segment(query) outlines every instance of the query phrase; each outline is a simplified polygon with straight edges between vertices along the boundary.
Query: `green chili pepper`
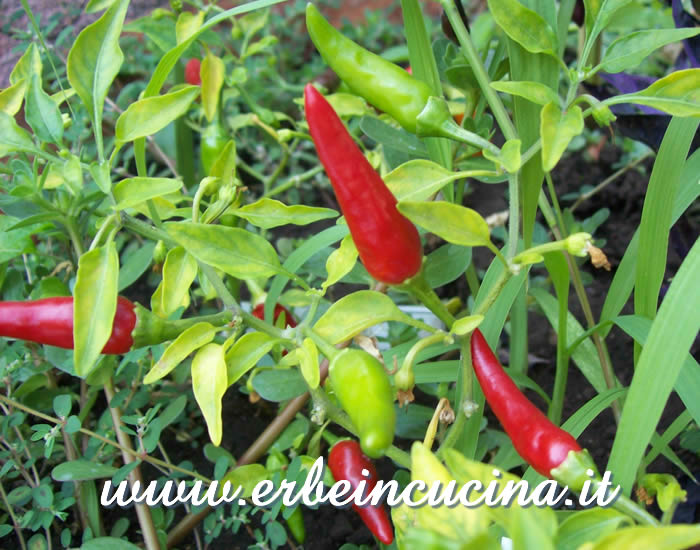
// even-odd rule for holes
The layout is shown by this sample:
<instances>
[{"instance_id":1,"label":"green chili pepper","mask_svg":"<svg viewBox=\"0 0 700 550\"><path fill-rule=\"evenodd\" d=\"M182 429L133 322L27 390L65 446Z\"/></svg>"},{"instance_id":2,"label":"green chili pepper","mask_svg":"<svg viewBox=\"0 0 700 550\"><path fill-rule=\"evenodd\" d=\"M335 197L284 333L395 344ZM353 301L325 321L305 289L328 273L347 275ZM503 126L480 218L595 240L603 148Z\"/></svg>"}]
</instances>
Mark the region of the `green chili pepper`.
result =
<instances>
[{"instance_id":1,"label":"green chili pepper","mask_svg":"<svg viewBox=\"0 0 700 550\"><path fill-rule=\"evenodd\" d=\"M329 379L340 403L349 416L357 430L363 452L371 458L380 458L392 444L396 421L393 393L389 378L382 365L378 360L365 351L353 349L346 349L337 354L329 365Z\"/></svg>"},{"instance_id":2,"label":"green chili pepper","mask_svg":"<svg viewBox=\"0 0 700 550\"><path fill-rule=\"evenodd\" d=\"M210 124L204 128L201 135L200 150L200 159L201 163L202 177L208 176L216 160L219 156L228 142L229 138L228 134L221 121L218 111L216 116Z\"/></svg>"}]
</instances>

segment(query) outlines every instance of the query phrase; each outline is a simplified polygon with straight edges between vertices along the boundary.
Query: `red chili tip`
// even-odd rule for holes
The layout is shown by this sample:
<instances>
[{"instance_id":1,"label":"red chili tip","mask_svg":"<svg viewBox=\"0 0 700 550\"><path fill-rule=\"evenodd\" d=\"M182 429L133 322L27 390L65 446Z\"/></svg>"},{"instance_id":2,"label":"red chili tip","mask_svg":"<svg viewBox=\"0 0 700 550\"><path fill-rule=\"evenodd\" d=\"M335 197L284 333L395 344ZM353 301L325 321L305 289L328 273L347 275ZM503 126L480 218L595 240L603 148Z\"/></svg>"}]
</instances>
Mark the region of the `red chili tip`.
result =
<instances>
[{"instance_id":1,"label":"red chili tip","mask_svg":"<svg viewBox=\"0 0 700 550\"><path fill-rule=\"evenodd\" d=\"M201 76L200 78L201 63L198 58L191 58L187 63L185 69L185 80L188 84L195 85L201 85Z\"/></svg>"},{"instance_id":2,"label":"red chili tip","mask_svg":"<svg viewBox=\"0 0 700 550\"><path fill-rule=\"evenodd\" d=\"M297 325L296 321L290 311L280 304L276 304L275 307L273 317L274 322L276 323L281 314L284 313L285 317L286 326L293 328ZM253 308L252 315L260 320L264 320L264 303L260 303Z\"/></svg>"}]
</instances>

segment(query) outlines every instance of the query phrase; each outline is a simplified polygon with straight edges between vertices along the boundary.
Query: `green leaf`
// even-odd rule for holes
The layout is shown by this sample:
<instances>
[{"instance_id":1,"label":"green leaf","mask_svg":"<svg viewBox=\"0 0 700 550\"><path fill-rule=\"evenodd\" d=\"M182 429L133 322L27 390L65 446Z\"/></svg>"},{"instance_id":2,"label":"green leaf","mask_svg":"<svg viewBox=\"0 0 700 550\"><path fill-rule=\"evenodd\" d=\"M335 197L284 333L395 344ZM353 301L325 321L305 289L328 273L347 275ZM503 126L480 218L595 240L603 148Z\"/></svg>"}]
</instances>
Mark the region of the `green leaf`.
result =
<instances>
[{"instance_id":1,"label":"green leaf","mask_svg":"<svg viewBox=\"0 0 700 550\"><path fill-rule=\"evenodd\" d=\"M166 316L169 316L179 308L196 277L198 270L198 266L194 257L189 254L181 247L177 247L170 250L167 255L163 268L162 297L162 309Z\"/></svg>"},{"instance_id":2,"label":"green leaf","mask_svg":"<svg viewBox=\"0 0 700 550\"><path fill-rule=\"evenodd\" d=\"M204 19L205 13L201 11L194 13L186 11L182 11L178 17L175 28L177 44L180 45L196 35L202 26Z\"/></svg>"},{"instance_id":3,"label":"green leaf","mask_svg":"<svg viewBox=\"0 0 700 550\"><path fill-rule=\"evenodd\" d=\"M33 74L41 75L43 70L40 54L37 43L30 42L26 50L22 55L11 72L9 79L12 86L24 81L26 86L28 86Z\"/></svg>"},{"instance_id":4,"label":"green leaf","mask_svg":"<svg viewBox=\"0 0 700 550\"><path fill-rule=\"evenodd\" d=\"M443 201L433 202L415 202L403 201L398 203L398 210L413 222L451 243L466 246L491 246L490 234L488 225L478 212L469 208Z\"/></svg>"},{"instance_id":5,"label":"green leaf","mask_svg":"<svg viewBox=\"0 0 700 550\"><path fill-rule=\"evenodd\" d=\"M274 369L272 370L265 370L255 375L252 382L253 388L262 398L268 401L277 402L286 401L302 394L308 389L305 381L298 369Z\"/></svg>"},{"instance_id":6,"label":"green leaf","mask_svg":"<svg viewBox=\"0 0 700 550\"><path fill-rule=\"evenodd\" d=\"M201 80L202 106L207 120L211 122L214 118L218 109L220 93L224 82L224 74L225 68L222 60L209 50L201 65Z\"/></svg>"},{"instance_id":7,"label":"green leaf","mask_svg":"<svg viewBox=\"0 0 700 550\"><path fill-rule=\"evenodd\" d=\"M26 152L36 151L36 148L28 132L22 128L16 123L15 119L4 112L0 112L0 157L7 156L10 152L15 152L28 151Z\"/></svg>"},{"instance_id":8,"label":"green leaf","mask_svg":"<svg viewBox=\"0 0 700 550\"><path fill-rule=\"evenodd\" d=\"M132 284L147 270L151 263L155 246L155 242L147 241L133 253L125 254L122 258L122 265L119 272L119 282L118 291L120 292Z\"/></svg>"},{"instance_id":9,"label":"green leaf","mask_svg":"<svg viewBox=\"0 0 700 550\"><path fill-rule=\"evenodd\" d=\"M244 335L236 341L226 354L228 386L232 385L257 364L259 360L269 352L279 340L261 332L251 332Z\"/></svg>"},{"instance_id":10,"label":"green leaf","mask_svg":"<svg viewBox=\"0 0 700 550\"><path fill-rule=\"evenodd\" d=\"M18 224L19 219L6 215L0 216L0 264L4 263L23 254L35 250L31 237L41 226L19 227L16 229L8 229L11 227Z\"/></svg>"},{"instance_id":11,"label":"green leaf","mask_svg":"<svg viewBox=\"0 0 700 550\"><path fill-rule=\"evenodd\" d=\"M532 53L554 53L557 48L557 41L555 33L540 14L524 6L516 0L488 0L489 10L496 22L510 38L519 44L526 50Z\"/></svg>"},{"instance_id":12,"label":"green leaf","mask_svg":"<svg viewBox=\"0 0 700 550\"><path fill-rule=\"evenodd\" d=\"M182 222L176 223L171 222L163 225L167 232L182 246L197 259L235 277L240 278L268 277L281 271L277 254L271 244L264 238L242 229Z\"/></svg>"},{"instance_id":13,"label":"green leaf","mask_svg":"<svg viewBox=\"0 0 700 550\"><path fill-rule=\"evenodd\" d=\"M255 202L233 211L234 214L245 219L253 225L267 229L289 224L300 225L306 225L324 219L338 217L338 212L332 209L299 205L288 206L278 200L263 198Z\"/></svg>"},{"instance_id":14,"label":"green leaf","mask_svg":"<svg viewBox=\"0 0 700 550\"><path fill-rule=\"evenodd\" d=\"M154 198L176 192L182 188L182 181L170 178L148 177L134 177L124 179L114 186L113 193L118 205L112 207L116 210L122 210L136 206Z\"/></svg>"},{"instance_id":15,"label":"green leaf","mask_svg":"<svg viewBox=\"0 0 700 550\"><path fill-rule=\"evenodd\" d=\"M95 22L83 29L75 41L68 55L66 68L68 80L88 110L96 132L101 137L101 128L104 103L107 93L123 62L123 54L119 46L119 38L129 2L125 0L118 0Z\"/></svg>"},{"instance_id":16,"label":"green leaf","mask_svg":"<svg viewBox=\"0 0 700 550\"><path fill-rule=\"evenodd\" d=\"M320 381L320 377L318 357L318 349L311 338L305 338L301 347L296 350L300 361L300 370L306 382L311 389L316 389L319 385Z\"/></svg>"},{"instance_id":17,"label":"green leaf","mask_svg":"<svg viewBox=\"0 0 700 550\"><path fill-rule=\"evenodd\" d=\"M463 274L471 262L472 256L472 248L450 244L448 243L430 253L427 257L423 267L425 278L431 288L438 288L455 280Z\"/></svg>"},{"instance_id":18,"label":"green leaf","mask_svg":"<svg viewBox=\"0 0 700 550\"><path fill-rule=\"evenodd\" d=\"M360 129L370 138L385 147L414 156L421 157L428 157L428 152L424 143L416 136L402 129L393 126L373 116L366 115L361 117L360 124ZM328 96L329 100L334 96ZM365 111L368 109L365 104ZM364 114L362 113L352 113L355 114Z\"/></svg>"},{"instance_id":19,"label":"green leaf","mask_svg":"<svg viewBox=\"0 0 700 550\"><path fill-rule=\"evenodd\" d=\"M358 252L355 246L351 235L348 234L343 238L339 247L330 254L326 262L327 279L322 284L322 289L325 294L328 287L339 281L352 270L356 263L358 256Z\"/></svg>"},{"instance_id":20,"label":"green leaf","mask_svg":"<svg viewBox=\"0 0 700 550\"><path fill-rule=\"evenodd\" d=\"M491 82L491 87L498 91L506 93L510 95L522 97L538 105L545 105L551 102L558 104L560 99L555 92L549 87L542 83L534 81L520 81L516 82L504 81Z\"/></svg>"},{"instance_id":21,"label":"green leaf","mask_svg":"<svg viewBox=\"0 0 700 550\"><path fill-rule=\"evenodd\" d=\"M633 524L629 517L622 513L612 509L602 508L596 508L587 510L577 511L562 522L557 533L557 550L576 550L587 542L595 542L606 535L615 531L623 524Z\"/></svg>"},{"instance_id":22,"label":"green leaf","mask_svg":"<svg viewBox=\"0 0 700 550\"><path fill-rule=\"evenodd\" d=\"M74 324L73 328L74 346L74 366L76 374L81 377L87 376L95 365L104 346L110 338L117 304L117 293L119 266L119 258L114 241L110 241L106 244L85 253L80 257L74 291Z\"/></svg>"},{"instance_id":23,"label":"green leaf","mask_svg":"<svg viewBox=\"0 0 700 550\"><path fill-rule=\"evenodd\" d=\"M13 118L20 109L24 98L26 87L26 81L23 80L1 91L0 92L0 110Z\"/></svg>"},{"instance_id":24,"label":"green leaf","mask_svg":"<svg viewBox=\"0 0 700 550\"><path fill-rule=\"evenodd\" d=\"M542 168L547 172L552 170L559 161L572 139L583 132L584 124L582 110L577 106L573 106L563 114L556 101L549 103L542 108L541 112L540 129L542 140Z\"/></svg>"},{"instance_id":25,"label":"green leaf","mask_svg":"<svg viewBox=\"0 0 700 550\"><path fill-rule=\"evenodd\" d=\"M696 315L700 308L700 294L697 290L697 274L700 270L700 241L696 241L674 277L650 330L647 341L639 357L613 446L607 469L615 472L616 480L627 494L631 491L637 469L672 389L680 373L687 353L700 328L700 316ZM658 375L658 365L664 365L663 377Z\"/></svg>"},{"instance_id":26,"label":"green leaf","mask_svg":"<svg viewBox=\"0 0 700 550\"><path fill-rule=\"evenodd\" d=\"M365 100L361 97L353 94L345 93L335 93L324 96L326 100L330 103L336 113L342 118L347 118L353 116L362 116L370 112L370 110ZM378 119L372 117L373 121ZM362 127L362 121L361 122L361 129Z\"/></svg>"},{"instance_id":27,"label":"green leaf","mask_svg":"<svg viewBox=\"0 0 700 550\"><path fill-rule=\"evenodd\" d=\"M72 406L71 402L71 398L69 394L62 394L55 397L53 401L53 407L54 411L58 417L67 417L70 413L71 408Z\"/></svg>"},{"instance_id":28,"label":"green leaf","mask_svg":"<svg viewBox=\"0 0 700 550\"><path fill-rule=\"evenodd\" d=\"M89 171L95 183L103 193L108 194L112 188L112 182L110 172L110 163L105 161L101 163L90 163Z\"/></svg>"},{"instance_id":29,"label":"green leaf","mask_svg":"<svg viewBox=\"0 0 700 550\"><path fill-rule=\"evenodd\" d=\"M668 44L686 39L700 34L700 28L682 28L680 29L656 29L635 32L616 39L606 50L601 63L603 70L610 73L617 73L636 66L653 51Z\"/></svg>"},{"instance_id":30,"label":"green leaf","mask_svg":"<svg viewBox=\"0 0 700 550\"><path fill-rule=\"evenodd\" d=\"M423 323L403 313L389 297L382 293L368 290L351 293L336 302L318 319L313 329L323 338L333 344L348 340L371 326L388 321L398 321L413 326L429 330L434 330Z\"/></svg>"},{"instance_id":31,"label":"green leaf","mask_svg":"<svg viewBox=\"0 0 700 550\"><path fill-rule=\"evenodd\" d=\"M201 410L207 425L209 436L213 444L217 446L221 443L223 426L222 425L222 398L228 387L227 380L227 370L223 346L210 343L200 349L193 359L191 368L193 389L195 398Z\"/></svg>"},{"instance_id":32,"label":"green leaf","mask_svg":"<svg viewBox=\"0 0 700 550\"><path fill-rule=\"evenodd\" d=\"M399 166L383 178L385 182L398 201L423 201L432 197L446 185L455 180L469 177L492 176L497 174L493 171L481 170L454 172L448 170L438 164L428 160L416 159L407 162Z\"/></svg>"},{"instance_id":33,"label":"green leaf","mask_svg":"<svg viewBox=\"0 0 700 550\"><path fill-rule=\"evenodd\" d=\"M144 378L144 384L150 384L164 377L175 368L193 352L198 349L210 343L216 334L218 329L209 323L204 322L200 322L188 328L179 335L166 349L161 357Z\"/></svg>"},{"instance_id":34,"label":"green leaf","mask_svg":"<svg viewBox=\"0 0 700 550\"><path fill-rule=\"evenodd\" d=\"M156 133L186 112L194 99L200 94L200 86L186 86L176 91L159 96L142 99L131 104L117 119L115 130L116 139L120 142L126 142L151 135Z\"/></svg>"},{"instance_id":35,"label":"green leaf","mask_svg":"<svg viewBox=\"0 0 700 550\"><path fill-rule=\"evenodd\" d=\"M141 548L123 539L114 537L98 537L89 540L80 546L80 550L139 550Z\"/></svg>"},{"instance_id":36,"label":"green leaf","mask_svg":"<svg viewBox=\"0 0 700 550\"><path fill-rule=\"evenodd\" d=\"M585 12L586 42L586 49L590 49L598 35L610 22L614 14L620 9L631 2L633 0L584 0Z\"/></svg>"},{"instance_id":37,"label":"green leaf","mask_svg":"<svg viewBox=\"0 0 700 550\"><path fill-rule=\"evenodd\" d=\"M700 117L700 69L694 68L677 71L658 80L646 89L629 94L624 94L607 99L602 103L609 105L624 103L631 103L644 105L658 109L675 116L688 117Z\"/></svg>"},{"instance_id":38,"label":"green leaf","mask_svg":"<svg viewBox=\"0 0 700 550\"><path fill-rule=\"evenodd\" d=\"M45 142L52 142L60 146L63 135L63 121L58 108L48 95L42 89L39 75L34 74L32 78L26 100L25 113L27 121L39 139Z\"/></svg>"},{"instance_id":39,"label":"green leaf","mask_svg":"<svg viewBox=\"0 0 700 550\"><path fill-rule=\"evenodd\" d=\"M115 0L90 0L85 8L85 13L93 13L104 10L108 8L113 4Z\"/></svg>"},{"instance_id":40,"label":"green leaf","mask_svg":"<svg viewBox=\"0 0 700 550\"><path fill-rule=\"evenodd\" d=\"M462 336L470 333L480 325L484 318L484 315L473 315L460 318L454 323L450 331L452 333Z\"/></svg>"},{"instance_id":41,"label":"green leaf","mask_svg":"<svg viewBox=\"0 0 700 550\"><path fill-rule=\"evenodd\" d=\"M82 167L79 158L75 155L71 154L63 165L63 171L62 169L63 178L69 189L74 195L78 195L82 189L83 181Z\"/></svg>"},{"instance_id":42,"label":"green leaf","mask_svg":"<svg viewBox=\"0 0 700 550\"><path fill-rule=\"evenodd\" d=\"M700 542L700 526L694 525L673 525L671 526L638 526L630 527L616 531L608 535L591 547L591 550L653 550L662 548L666 550L682 550L690 547Z\"/></svg>"},{"instance_id":43,"label":"green leaf","mask_svg":"<svg viewBox=\"0 0 700 550\"><path fill-rule=\"evenodd\" d=\"M264 466L260 464L249 464L234 468L231 472L227 473L225 477L221 480L220 486L222 487L228 481L232 483L231 491L234 492L239 486L243 488L239 497L245 498L250 497L256 485L268 477L268 473Z\"/></svg>"},{"instance_id":44,"label":"green leaf","mask_svg":"<svg viewBox=\"0 0 700 550\"><path fill-rule=\"evenodd\" d=\"M81 460L68 461L57 466L51 471L51 477L56 481L64 482L69 481L82 481L106 478L110 478L116 473L117 468L90 460L79 459Z\"/></svg>"}]
</instances>

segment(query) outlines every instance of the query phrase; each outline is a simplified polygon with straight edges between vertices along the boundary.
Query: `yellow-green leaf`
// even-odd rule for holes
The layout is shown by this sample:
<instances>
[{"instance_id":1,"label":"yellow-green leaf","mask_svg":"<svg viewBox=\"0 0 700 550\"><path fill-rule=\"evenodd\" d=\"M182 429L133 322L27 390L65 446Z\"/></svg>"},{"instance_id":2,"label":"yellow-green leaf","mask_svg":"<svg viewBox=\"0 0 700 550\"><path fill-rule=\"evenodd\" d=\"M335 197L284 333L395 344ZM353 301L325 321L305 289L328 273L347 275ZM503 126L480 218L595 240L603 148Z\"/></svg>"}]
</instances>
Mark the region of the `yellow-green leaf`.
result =
<instances>
[{"instance_id":1,"label":"yellow-green leaf","mask_svg":"<svg viewBox=\"0 0 700 550\"><path fill-rule=\"evenodd\" d=\"M269 352L279 340L261 332L252 332L244 335L233 344L226 354L228 385L232 385L257 364L257 362Z\"/></svg>"},{"instance_id":2,"label":"yellow-green leaf","mask_svg":"<svg viewBox=\"0 0 700 550\"><path fill-rule=\"evenodd\" d=\"M143 383L150 384L159 380L165 376L175 368L193 352L212 341L218 329L209 323L204 322L200 322L188 328L179 335L166 349L161 357L144 378Z\"/></svg>"},{"instance_id":3,"label":"yellow-green leaf","mask_svg":"<svg viewBox=\"0 0 700 550\"><path fill-rule=\"evenodd\" d=\"M451 328L450 332L461 336L467 334L471 332L480 325L484 318L483 315L472 315L470 316L462 317L455 321Z\"/></svg>"},{"instance_id":4,"label":"yellow-green leaf","mask_svg":"<svg viewBox=\"0 0 700 550\"><path fill-rule=\"evenodd\" d=\"M604 536L615 531L622 525L632 525L632 521L627 515L609 508L596 507L592 509L579 511L567 517L561 524L557 532L557 549L562 550L576 550L586 542L595 542Z\"/></svg>"},{"instance_id":5,"label":"yellow-green leaf","mask_svg":"<svg viewBox=\"0 0 700 550\"><path fill-rule=\"evenodd\" d=\"M74 195L80 194L83 184L83 180L82 167L79 159L76 155L71 154L63 165L63 177L68 187Z\"/></svg>"},{"instance_id":6,"label":"yellow-green leaf","mask_svg":"<svg viewBox=\"0 0 700 550\"><path fill-rule=\"evenodd\" d=\"M114 196L118 203L114 208L116 210L122 210L133 207L154 198L162 196L178 191L182 186L182 181L170 178L146 177L134 177L122 180L114 186Z\"/></svg>"},{"instance_id":7,"label":"yellow-green leaf","mask_svg":"<svg viewBox=\"0 0 700 550\"><path fill-rule=\"evenodd\" d=\"M146 98L133 103L121 114L117 120L115 131L116 139L120 142L126 142L154 134L165 127L186 112L194 99L200 94L200 86L186 86L176 91L163 95Z\"/></svg>"},{"instance_id":8,"label":"yellow-green leaf","mask_svg":"<svg viewBox=\"0 0 700 550\"><path fill-rule=\"evenodd\" d=\"M320 377L318 357L318 349L311 338L305 338L300 349L297 350L297 354L299 359L301 372L306 382L312 390L318 387L320 382Z\"/></svg>"},{"instance_id":9,"label":"yellow-green leaf","mask_svg":"<svg viewBox=\"0 0 700 550\"><path fill-rule=\"evenodd\" d=\"M188 292L190 287L197 275L198 267L196 260L181 247L177 247L170 250L167 255L163 268L162 297L162 309L167 317L177 310Z\"/></svg>"},{"instance_id":10,"label":"yellow-green leaf","mask_svg":"<svg viewBox=\"0 0 700 550\"><path fill-rule=\"evenodd\" d=\"M625 528L614 532L608 535L591 547L591 550L657 550L663 548L663 550L684 550L700 542L700 525L673 525L671 526L637 526Z\"/></svg>"},{"instance_id":11,"label":"yellow-green leaf","mask_svg":"<svg viewBox=\"0 0 700 550\"><path fill-rule=\"evenodd\" d=\"M19 82L1 91L0 92L0 110L13 118L19 111L21 107L27 85L25 80L20 80Z\"/></svg>"},{"instance_id":12,"label":"yellow-green leaf","mask_svg":"<svg viewBox=\"0 0 700 550\"><path fill-rule=\"evenodd\" d=\"M542 162L543 170L547 172L552 170L559 161L572 139L577 136L583 131L584 123L581 109L577 106L570 107L566 113L563 113L556 102L550 102L541 110L540 121L541 119L540 130L542 141Z\"/></svg>"},{"instance_id":13,"label":"yellow-green leaf","mask_svg":"<svg viewBox=\"0 0 700 550\"><path fill-rule=\"evenodd\" d=\"M27 86L33 74L41 75L43 69L40 54L36 43L31 42L26 50L17 62L10 75L10 84L14 86L23 80Z\"/></svg>"},{"instance_id":14,"label":"yellow-green leaf","mask_svg":"<svg viewBox=\"0 0 700 550\"><path fill-rule=\"evenodd\" d=\"M610 73L617 73L637 66L645 58L655 50L667 44L683 40L700 34L700 28L680 28L678 29L657 29L634 32L616 39L606 50L601 63L603 70Z\"/></svg>"},{"instance_id":15,"label":"yellow-green leaf","mask_svg":"<svg viewBox=\"0 0 700 550\"><path fill-rule=\"evenodd\" d=\"M119 265L119 258L114 242L110 241L106 244L85 253L80 257L74 291L74 324L73 328L74 346L74 364L76 374L81 377L87 376L94 366L111 334L117 305L117 296Z\"/></svg>"},{"instance_id":16,"label":"yellow-green leaf","mask_svg":"<svg viewBox=\"0 0 700 550\"><path fill-rule=\"evenodd\" d=\"M542 16L536 12L524 6L517 0L488 0L489 10L496 22L510 38L532 53L554 53L557 48L557 41L555 33Z\"/></svg>"},{"instance_id":17,"label":"yellow-green leaf","mask_svg":"<svg viewBox=\"0 0 700 550\"><path fill-rule=\"evenodd\" d=\"M175 28L177 45L180 45L194 35L199 30L203 23L205 13L201 11L193 13L184 10L178 17Z\"/></svg>"},{"instance_id":18,"label":"yellow-green leaf","mask_svg":"<svg viewBox=\"0 0 700 550\"><path fill-rule=\"evenodd\" d=\"M222 398L228 387L225 357L222 345L210 343L199 349L192 362L191 371L194 396L206 422L210 439L216 447L221 443L222 433Z\"/></svg>"},{"instance_id":19,"label":"yellow-green leaf","mask_svg":"<svg viewBox=\"0 0 700 550\"><path fill-rule=\"evenodd\" d=\"M506 81L491 82L491 87L498 91L512 95L522 97L538 105L544 105L550 102L558 102L559 99L556 93L549 87L542 83L534 81L518 81L516 82Z\"/></svg>"},{"instance_id":20,"label":"yellow-green leaf","mask_svg":"<svg viewBox=\"0 0 700 550\"><path fill-rule=\"evenodd\" d=\"M348 234L342 240L338 249L334 250L329 256L326 262L326 268L328 275L327 279L322 284L322 289L324 294L328 287L339 281L352 270L357 261L358 253L353 241L352 236Z\"/></svg>"},{"instance_id":21,"label":"yellow-green leaf","mask_svg":"<svg viewBox=\"0 0 700 550\"><path fill-rule=\"evenodd\" d=\"M306 225L322 219L337 217L339 213L332 209L302 205L289 206L279 201L268 198L262 198L255 202L233 211L236 215L245 219L253 225L266 229L272 228L288 224L301 225Z\"/></svg>"},{"instance_id":22,"label":"yellow-green leaf","mask_svg":"<svg viewBox=\"0 0 700 550\"><path fill-rule=\"evenodd\" d=\"M12 152L27 151L32 151L36 149L32 140L28 132L22 128L16 123L15 119L4 112L0 112L0 158Z\"/></svg>"},{"instance_id":23,"label":"yellow-green leaf","mask_svg":"<svg viewBox=\"0 0 700 550\"><path fill-rule=\"evenodd\" d=\"M209 50L201 65L201 79L202 105L206 118L211 122L215 117L218 107L220 92L224 82L224 73L225 69L223 61Z\"/></svg>"},{"instance_id":24,"label":"yellow-green leaf","mask_svg":"<svg viewBox=\"0 0 700 550\"><path fill-rule=\"evenodd\" d=\"M265 467L261 464L248 464L237 467L225 475L220 484L220 490L227 481L231 483L231 494L235 492L238 487L243 487L239 497L242 498L249 498L252 494L253 490L257 484L268 478L268 473Z\"/></svg>"},{"instance_id":25,"label":"yellow-green leaf","mask_svg":"<svg viewBox=\"0 0 700 550\"><path fill-rule=\"evenodd\" d=\"M272 246L266 239L240 228L231 228L222 226L204 225L187 222L163 224L166 231L182 246L197 259L235 277L240 278L268 277L277 273L281 269L277 254Z\"/></svg>"},{"instance_id":26,"label":"yellow-green leaf","mask_svg":"<svg viewBox=\"0 0 700 550\"><path fill-rule=\"evenodd\" d=\"M481 215L474 210L455 204L443 201L431 202L413 202L403 201L398 203L398 208L401 213L415 223L451 243L466 246L490 246L490 234L488 225Z\"/></svg>"},{"instance_id":27,"label":"yellow-green leaf","mask_svg":"<svg viewBox=\"0 0 700 550\"><path fill-rule=\"evenodd\" d=\"M388 321L397 321L433 332L433 328L405 314L397 307L392 299L380 292L366 290L352 293L334 303L316 322L314 329L321 337L334 344L350 339L371 326Z\"/></svg>"}]
</instances>

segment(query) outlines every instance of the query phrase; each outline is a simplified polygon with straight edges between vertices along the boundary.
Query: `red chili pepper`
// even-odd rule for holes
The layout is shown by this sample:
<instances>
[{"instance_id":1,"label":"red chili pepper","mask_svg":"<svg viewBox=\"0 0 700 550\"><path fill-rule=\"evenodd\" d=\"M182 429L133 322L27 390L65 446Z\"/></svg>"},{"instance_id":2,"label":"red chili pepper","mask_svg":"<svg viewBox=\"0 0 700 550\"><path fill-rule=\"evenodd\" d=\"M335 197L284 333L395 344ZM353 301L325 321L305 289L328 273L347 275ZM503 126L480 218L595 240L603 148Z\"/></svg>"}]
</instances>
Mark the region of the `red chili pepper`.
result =
<instances>
[{"instance_id":1,"label":"red chili pepper","mask_svg":"<svg viewBox=\"0 0 700 550\"><path fill-rule=\"evenodd\" d=\"M328 457L328 465L336 481L345 480L349 481L353 492L362 480L366 482L366 487L363 498L375 487L378 477L376 470L372 462L363 454L360 446L356 441L344 440L333 445ZM369 505L358 507L354 503L352 506L373 534L384 544L390 545L394 537L393 529L391 523L384 507ZM363 469L368 471L369 477L362 476Z\"/></svg>"},{"instance_id":2,"label":"red chili pepper","mask_svg":"<svg viewBox=\"0 0 700 550\"><path fill-rule=\"evenodd\" d=\"M582 449L572 435L553 424L540 410L527 399L504 370L479 330L475 329L471 338L471 351L473 367L487 402L502 425L519 455L538 472L547 477L551 477L551 471L561 465L567 458L570 451L580 452Z\"/></svg>"},{"instance_id":3,"label":"red chili pepper","mask_svg":"<svg viewBox=\"0 0 700 550\"><path fill-rule=\"evenodd\" d=\"M330 179L342 212L346 220L363 264L369 273L377 280L389 284L400 284L420 272L423 254L419 235L414 225L397 210L395 197L369 163L330 104L310 83L305 88L305 109L311 135L322 163Z\"/></svg>"},{"instance_id":4,"label":"red chili pepper","mask_svg":"<svg viewBox=\"0 0 700 550\"><path fill-rule=\"evenodd\" d=\"M34 301L16 302L0 302L0 336L19 339L73 350L73 297L53 297ZM126 298L118 297L116 313L114 319L112 333L101 353L108 354L124 354L132 348L133 343L132 332L138 319L134 311L135 305Z\"/></svg>"},{"instance_id":5,"label":"red chili pepper","mask_svg":"<svg viewBox=\"0 0 700 550\"><path fill-rule=\"evenodd\" d=\"M296 327L297 323L292 314L283 306L277 303L275 306L273 318L275 323L276 323L279 316L283 313L285 314L286 325L293 328ZM252 315L261 320L264 320L264 303L259 303L261 304L256 305L252 311Z\"/></svg>"},{"instance_id":6,"label":"red chili pepper","mask_svg":"<svg viewBox=\"0 0 700 550\"><path fill-rule=\"evenodd\" d=\"M191 58L187 63L185 67L185 80L188 84L195 85L201 85L201 80L200 73L201 63L198 58Z\"/></svg>"}]
</instances>

